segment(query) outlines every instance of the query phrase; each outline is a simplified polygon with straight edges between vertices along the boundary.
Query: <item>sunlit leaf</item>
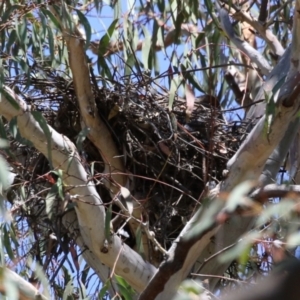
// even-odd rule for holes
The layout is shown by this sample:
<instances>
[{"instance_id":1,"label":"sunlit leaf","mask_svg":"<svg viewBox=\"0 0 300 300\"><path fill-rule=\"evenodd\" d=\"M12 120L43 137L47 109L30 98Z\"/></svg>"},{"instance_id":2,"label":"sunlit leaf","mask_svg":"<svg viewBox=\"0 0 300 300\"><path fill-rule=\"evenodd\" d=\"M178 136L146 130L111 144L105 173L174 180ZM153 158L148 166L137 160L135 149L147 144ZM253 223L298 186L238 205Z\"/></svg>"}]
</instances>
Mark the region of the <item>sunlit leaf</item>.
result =
<instances>
[{"instance_id":1,"label":"sunlit leaf","mask_svg":"<svg viewBox=\"0 0 300 300\"><path fill-rule=\"evenodd\" d=\"M183 238L186 240L195 239L195 238L200 236L209 229L212 229L216 224L215 220L217 213L219 213L223 207L224 206L223 202L216 199L213 201L208 200L210 199L204 199L202 206L196 213L195 217L195 221L194 225L189 232L187 232Z\"/></svg>"},{"instance_id":2,"label":"sunlit leaf","mask_svg":"<svg viewBox=\"0 0 300 300\"><path fill-rule=\"evenodd\" d=\"M184 281L183 281L180 286L179 288L180 294L176 296L174 300L183 300L183 293L187 293L188 295L192 295L194 294L197 298L204 290L204 289L201 282L197 282L197 285L195 281L196 280L192 280L188 279ZM190 298L189 296L188 298Z\"/></svg>"},{"instance_id":3,"label":"sunlit leaf","mask_svg":"<svg viewBox=\"0 0 300 300\"><path fill-rule=\"evenodd\" d=\"M275 116L276 106L275 102L279 92L280 88L284 83L286 78L286 76L283 76L275 85L273 88L271 93L269 93L265 91L264 92L265 99L267 103L265 113L266 113L265 124L267 134L269 134L271 129L271 124L272 126L273 122Z\"/></svg>"},{"instance_id":4,"label":"sunlit leaf","mask_svg":"<svg viewBox=\"0 0 300 300\"><path fill-rule=\"evenodd\" d=\"M118 19L115 19L111 24L107 30L106 34L102 37L99 43L99 49L98 56L100 57L104 56L104 55L107 51L111 37L112 37L113 33L118 22Z\"/></svg>"},{"instance_id":5,"label":"sunlit leaf","mask_svg":"<svg viewBox=\"0 0 300 300\"><path fill-rule=\"evenodd\" d=\"M9 143L7 139L4 139L0 138L0 149L4 149L9 147Z\"/></svg>"},{"instance_id":6,"label":"sunlit leaf","mask_svg":"<svg viewBox=\"0 0 300 300\"><path fill-rule=\"evenodd\" d=\"M90 300L90 297L87 297L87 291L85 286L81 280L79 281L80 287L80 296L82 300Z\"/></svg>"},{"instance_id":7,"label":"sunlit leaf","mask_svg":"<svg viewBox=\"0 0 300 300\"><path fill-rule=\"evenodd\" d=\"M23 18L22 22L19 23L16 27L16 31L19 41L19 42L23 47L24 50L25 48L27 32L27 22L26 18Z\"/></svg>"},{"instance_id":8,"label":"sunlit leaf","mask_svg":"<svg viewBox=\"0 0 300 300\"><path fill-rule=\"evenodd\" d=\"M99 73L103 74L107 79L111 80L113 79L112 77L111 70L108 65L106 61L102 56L98 56L97 65L98 63L98 69Z\"/></svg>"},{"instance_id":9,"label":"sunlit leaf","mask_svg":"<svg viewBox=\"0 0 300 300\"><path fill-rule=\"evenodd\" d=\"M117 283L120 290L121 295L123 296L125 300L132 300L134 297L135 293L133 289L132 288L123 277L116 275L115 274L115 278Z\"/></svg>"},{"instance_id":10,"label":"sunlit leaf","mask_svg":"<svg viewBox=\"0 0 300 300\"><path fill-rule=\"evenodd\" d=\"M62 201L63 200L64 200L63 183L63 171L61 169L57 169L57 170L51 172L54 174L58 177L56 183L58 190L58 194Z\"/></svg>"},{"instance_id":11,"label":"sunlit leaf","mask_svg":"<svg viewBox=\"0 0 300 300\"><path fill-rule=\"evenodd\" d=\"M70 270L64 266L62 266L63 275L64 281L64 287L66 287L71 280Z\"/></svg>"}]
</instances>

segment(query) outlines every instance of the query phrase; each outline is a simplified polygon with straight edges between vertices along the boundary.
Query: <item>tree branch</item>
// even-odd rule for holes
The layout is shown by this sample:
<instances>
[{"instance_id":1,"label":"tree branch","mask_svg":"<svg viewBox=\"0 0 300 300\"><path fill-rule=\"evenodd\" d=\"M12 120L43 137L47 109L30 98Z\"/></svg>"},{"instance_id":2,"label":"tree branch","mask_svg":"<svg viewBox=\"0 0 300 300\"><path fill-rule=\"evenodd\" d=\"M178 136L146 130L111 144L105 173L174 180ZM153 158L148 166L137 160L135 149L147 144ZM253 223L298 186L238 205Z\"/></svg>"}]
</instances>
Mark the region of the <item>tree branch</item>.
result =
<instances>
[{"instance_id":1,"label":"tree branch","mask_svg":"<svg viewBox=\"0 0 300 300\"><path fill-rule=\"evenodd\" d=\"M221 185L221 191L230 191L240 183L246 180L254 178L258 178L262 170L267 159L283 137L291 120L294 120L299 109L297 102L300 100L297 95L298 91L298 74L294 72L293 65L296 64L292 61L289 74L284 85L281 87L279 95L275 100L276 105L270 132L267 136L265 129L265 117L263 117L253 129L234 157L228 163L228 167L229 171L228 176ZM199 254L203 252L211 242L211 238L218 232L216 239L220 238L222 241L222 232L226 231L226 243L234 241L248 228L252 218L247 218L248 221L241 222L240 227L236 229L239 235L229 233L227 229L231 229L238 224L229 219L223 226L215 227L214 230L209 231L189 249L188 254L184 256L184 262L177 256L176 248L180 246L180 241L176 240L169 251L169 257L171 257L174 263L180 261L181 268L179 270L174 267L173 271L175 271L169 280L165 282L163 287L160 286L160 290L163 289L155 299L168 299L174 295L181 281L188 273ZM181 232L180 236L184 236L187 232L191 231L195 221L199 227L201 222L197 223L196 214ZM229 32L232 34L233 30L226 11L224 11L223 16L227 22ZM153 282L158 278L163 278L161 272L165 272L161 267L151 281ZM294 34L294 38L292 42L297 45L296 34ZM298 30L296 23L295 30L300 37L300 30ZM298 9L296 4L295 15L296 19L298 14ZM269 66L266 66L265 71L269 70ZM148 290L148 287L142 295ZM291 106L285 104L292 104ZM151 282L148 286L150 288ZM140 299L146 299L145 297Z\"/></svg>"},{"instance_id":2,"label":"tree branch","mask_svg":"<svg viewBox=\"0 0 300 300\"><path fill-rule=\"evenodd\" d=\"M4 282L8 282L12 284L17 290L19 294L18 300L45 300L49 299L44 296L31 284L14 272L8 269L9 268L0 267L1 274L0 287L0 293L5 294L7 294L7 289L12 287L8 287Z\"/></svg>"},{"instance_id":3,"label":"tree branch","mask_svg":"<svg viewBox=\"0 0 300 300\"><path fill-rule=\"evenodd\" d=\"M117 197L121 197L119 193L120 187L124 187L128 185L128 179L126 175L123 159L120 155L114 142L111 134L105 123L101 119L98 112L90 80L90 74L85 49L85 43L79 31L74 24L74 28L67 28L63 26L63 22L61 22L65 40L66 40L69 56L69 62L73 77L73 81L82 120L82 127L89 128L88 138L97 148L105 164L105 168L104 173L109 174L112 180L104 180L106 186L111 192L112 198ZM136 203L130 196L125 201L128 211L134 211L135 216L139 219L141 215L141 206ZM135 219L131 218L128 222L131 230L132 235L135 235L136 231L140 224ZM145 246L144 252L146 257L150 257L147 236L143 234L142 238ZM57 14L58 20L62 20L53 7L52 9L53 13Z\"/></svg>"},{"instance_id":4,"label":"tree branch","mask_svg":"<svg viewBox=\"0 0 300 300\"><path fill-rule=\"evenodd\" d=\"M219 15L223 30L231 41L235 44L237 48L250 58L251 62L256 64L263 74L266 75L270 73L271 69L272 69L267 61L257 50L250 46L247 42L240 39L235 33L231 23L227 12L225 9L221 8L219 11Z\"/></svg>"},{"instance_id":5,"label":"tree branch","mask_svg":"<svg viewBox=\"0 0 300 300\"><path fill-rule=\"evenodd\" d=\"M99 264L103 263L111 268L115 265L115 273L126 279L129 284L140 293L143 290L154 273L156 268L144 261L141 256L124 243L116 234L112 233L108 242L105 235L105 210L102 201L97 192L93 183L89 180L75 145L65 136L61 135L48 125L51 135L51 145L49 146L52 154L52 162L54 167L63 170L63 180L65 188L69 190L70 194L74 195L73 200L76 204L75 207L81 234L86 248L94 254L97 259ZM0 105L0 112L9 122L13 117L17 117L17 123L21 136L32 142L36 149L48 157L48 143L44 132L39 125L30 112L25 102L9 88L5 86L2 89L2 95Z\"/></svg>"},{"instance_id":6,"label":"tree branch","mask_svg":"<svg viewBox=\"0 0 300 300\"><path fill-rule=\"evenodd\" d=\"M232 14L232 17L236 20L243 21L241 22L246 22L252 26L258 33L261 38L264 39L271 50L274 54L280 57L282 56L285 50L277 38L268 27L265 26L261 24L261 23L251 16L251 14L245 11L244 11L239 10Z\"/></svg>"}]
</instances>

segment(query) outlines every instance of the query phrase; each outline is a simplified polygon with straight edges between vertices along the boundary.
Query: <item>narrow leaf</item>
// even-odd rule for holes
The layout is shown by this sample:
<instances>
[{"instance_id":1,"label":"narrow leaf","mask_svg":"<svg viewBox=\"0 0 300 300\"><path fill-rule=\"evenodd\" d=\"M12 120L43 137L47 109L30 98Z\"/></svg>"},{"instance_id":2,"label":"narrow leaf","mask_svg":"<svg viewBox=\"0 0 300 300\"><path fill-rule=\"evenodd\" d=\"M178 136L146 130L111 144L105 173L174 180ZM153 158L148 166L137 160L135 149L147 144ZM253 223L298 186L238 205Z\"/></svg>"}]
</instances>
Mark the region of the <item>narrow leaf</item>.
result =
<instances>
[{"instance_id":1,"label":"narrow leaf","mask_svg":"<svg viewBox=\"0 0 300 300\"><path fill-rule=\"evenodd\" d=\"M80 131L80 132L77 137L76 144L78 151L81 151L83 148L83 143L85 140L90 131L90 128L86 127L84 128Z\"/></svg>"},{"instance_id":2,"label":"narrow leaf","mask_svg":"<svg viewBox=\"0 0 300 300\"><path fill-rule=\"evenodd\" d=\"M6 225L4 225L3 228L3 243L5 247L6 252L11 260L13 261L15 259L13 251L11 245L11 241L9 233L6 227Z\"/></svg>"},{"instance_id":3,"label":"narrow leaf","mask_svg":"<svg viewBox=\"0 0 300 300\"><path fill-rule=\"evenodd\" d=\"M57 195L58 195L58 189L57 184L53 184L51 188L47 195L45 200L46 202L46 212L48 216L49 219L51 220L53 216L53 211Z\"/></svg>"},{"instance_id":4,"label":"narrow leaf","mask_svg":"<svg viewBox=\"0 0 300 300\"><path fill-rule=\"evenodd\" d=\"M55 60L54 59L54 51L55 53L54 46L54 38L53 33L51 27L48 26L47 29L48 33L48 37L49 49L51 61Z\"/></svg>"},{"instance_id":5,"label":"narrow leaf","mask_svg":"<svg viewBox=\"0 0 300 300\"><path fill-rule=\"evenodd\" d=\"M126 76L130 76L132 72L132 69L135 63L135 56L131 53L128 57L126 61L125 70L124 75Z\"/></svg>"},{"instance_id":6,"label":"narrow leaf","mask_svg":"<svg viewBox=\"0 0 300 300\"><path fill-rule=\"evenodd\" d=\"M61 26L59 22L55 16L53 15L51 11L43 8L41 8L41 10L45 16L48 16L49 18L50 19L57 29L61 30Z\"/></svg>"},{"instance_id":7,"label":"narrow leaf","mask_svg":"<svg viewBox=\"0 0 300 300\"><path fill-rule=\"evenodd\" d=\"M143 248L142 237L142 233L141 226L139 226L136 231L136 245L138 253L143 257L145 257L144 246Z\"/></svg>"},{"instance_id":8,"label":"narrow leaf","mask_svg":"<svg viewBox=\"0 0 300 300\"><path fill-rule=\"evenodd\" d=\"M103 56L106 54L109 43L110 40L112 36L115 29L117 22L118 24L118 19L115 19L111 24L108 29L106 33L101 39L99 43L99 51L98 55L102 57Z\"/></svg>"},{"instance_id":9,"label":"narrow leaf","mask_svg":"<svg viewBox=\"0 0 300 300\"><path fill-rule=\"evenodd\" d=\"M110 242L111 240L111 227L112 211L112 205L109 205L109 206L106 212L105 219L105 236L107 241Z\"/></svg>"},{"instance_id":10,"label":"narrow leaf","mask_svg":"<svg viewBox=\"0 0 300 300\"><path fill-rule=\"evenodd\" d=\"M53 168L52 163L52 151L51 149L52 135L48 126L47 122L41 112L36 111L32 111L34 112L31 112L36 121L38 122L45 134L47 141L48 160L50 165L51 169Z\"/></svg>"},{"instance_id":11,"label":"narrow leaf","mask_svg":"<svg viewBox=\"0 0 300 300\"><path fill-rule=\"evenodd\" d=\"M83 25L85 31L86 37L85 49L86 51L89 47L91 39L92 33L92 32L91 28L90 23L86 17L80 10L76 10L78 16L81 24Z\"/></svg>"},{"instance_id":12,"label":"narrow leaf","mask_svg":"<svg viewBox=\"0 0 300 300\"><path fill-rule=\"evenodd\" d=\"M108 279L102 287L98 295L98 299L100 300L104 300L103 299L111 285L110 280L109 281Z\"/></svg>"},{"instance_id":13,"label":"narrow leaf","mask_svg":"<svg viewBox=\"0 0 300 300\"><path fill-rule=\"evenodd\" d=\"M149 60L149 56L151 48L151 37L146 27L144 26L142 26L142 28L144 35L145 38L144 39L142 49L142 61L144 65L144 69L147 71L149 68L148 64Z\"/></svg>"},{"instance_id":14,"label":"narrow leaf","mask_svg":"<svg viewBox=\"0 0 300 300\"><path fill-rule=\"evenodd\" d=\"M3 24L7 22L9 17L11 17L13 13L14 10L19 10L17 9L24 10L23 5L19 5L15 4L16 5L8 6L7 6L8 8L1 17L1 23Z\"/></svg>"}]
</instances>

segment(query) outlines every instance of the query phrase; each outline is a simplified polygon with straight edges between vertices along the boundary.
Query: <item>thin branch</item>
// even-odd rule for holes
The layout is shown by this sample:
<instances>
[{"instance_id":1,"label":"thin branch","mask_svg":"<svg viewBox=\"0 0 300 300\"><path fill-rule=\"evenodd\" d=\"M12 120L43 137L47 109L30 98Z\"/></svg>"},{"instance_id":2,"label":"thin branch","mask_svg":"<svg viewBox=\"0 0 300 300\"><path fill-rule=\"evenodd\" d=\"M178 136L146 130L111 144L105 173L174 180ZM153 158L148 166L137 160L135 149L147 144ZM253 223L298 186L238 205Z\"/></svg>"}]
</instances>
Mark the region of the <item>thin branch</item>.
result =
<instances>
[{"instance_id":1,"label":"thin branch","mask_svg":"<svg viewBox=\"0 0 300 300\"><path fill-rule=\"evenodd\" d=\"M251 198L256 201L263 203L268 201L269 198L275 198L279 197L282 198L290 196L295 195L295 197L300 195L300 185L285 185L269 184L262 188L255 191L251 194Z\"/></svg>"}]
</instances>

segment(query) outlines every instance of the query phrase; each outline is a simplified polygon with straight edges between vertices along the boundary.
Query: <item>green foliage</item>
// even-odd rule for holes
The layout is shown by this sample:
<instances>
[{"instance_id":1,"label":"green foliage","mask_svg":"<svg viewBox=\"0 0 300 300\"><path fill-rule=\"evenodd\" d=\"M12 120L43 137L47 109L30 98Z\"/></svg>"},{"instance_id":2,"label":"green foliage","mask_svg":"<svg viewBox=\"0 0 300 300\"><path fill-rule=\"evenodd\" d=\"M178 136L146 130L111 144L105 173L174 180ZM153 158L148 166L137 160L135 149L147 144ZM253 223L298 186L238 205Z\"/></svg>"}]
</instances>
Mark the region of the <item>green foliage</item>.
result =
<instances>
[{"instance_id":1,"label":"green foliage","mask_svg":"<svg viewBox=\"0 0 300 300\"><path fill-rule=\"evenodd\" d=\"M120 290L120 293L125 300L131 300L135 294L135 292L132 288L126 281L123 277L116 275L115 274L115 278L118 286Z\"/></svg>"}]
</instances>

